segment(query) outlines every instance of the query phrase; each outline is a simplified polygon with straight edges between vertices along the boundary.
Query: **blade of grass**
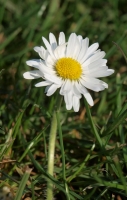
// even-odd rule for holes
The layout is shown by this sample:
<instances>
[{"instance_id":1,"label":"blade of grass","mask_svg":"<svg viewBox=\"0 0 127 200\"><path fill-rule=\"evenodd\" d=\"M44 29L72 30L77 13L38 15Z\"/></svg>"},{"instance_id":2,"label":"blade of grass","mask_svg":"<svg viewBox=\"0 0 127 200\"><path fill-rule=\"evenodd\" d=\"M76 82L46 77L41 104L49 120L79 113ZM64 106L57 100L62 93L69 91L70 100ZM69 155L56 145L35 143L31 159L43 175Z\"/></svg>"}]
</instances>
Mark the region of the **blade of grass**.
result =
<instances>
[{"instance_id":1,"label":"blade of grass","mask_svg":"<svg viewBox=\"0 0 127 200\"><path fill-rule=\"evenodd\" d=\"M120 51L125 59L125 60L127 64L127 58L125 54L121 48L117 43L113 42Z\"/></svg>"},{"instance_id":2,"label":"blade of grass","mask_svg":"<svg viewBox=\"0 0 127 200\"><path fill-rule=\"evenodd\" d=\"M116 103L117 105L116 104L117 108L117 114L119 114L122 108L122 82L120 74L117 74L116 80L117 86L117 94ZM121 144L125 144L126 143L125 138L125 133L124 133L122 124L120 124L118 128L119 133L120 137ZM125 147L123 147L123 153L126 165L127 168L127 148Z\"/></svg>"},{"instance_id":3,"label":"blade of grass","mask_svg":"<svg viewBox=\"0 0 127 200\"><path fill-rule=\"evenodd\" d=\"M88 161L91 155L91 154L95 147L95 144L93 144L90 151L87 155L86 157L80 166L79 168L78 166L78 169L73 175L68 178L68 182L70 182L80 173L83 168L83 171L86 167L86 164Z\"/></svg>"},{"instance_id":4,"label":"blade of grass","mask_svg":"<svg viewBox=\"0 0 127 200\"><path fill-rule=\"evenodd\" d=\"M11 35L10 33L10 37L9 35L4 42L0 45L0 50L1 50L7 46L10 42L12 42L13 39L20 33L22 29L20 28L16 29Z\"/></svg>"},{"instance_id":5,"label":"blade of grass","mask_svg":"<svg viewBox=\"0 0 127 200\"><path fill-rule=\"evenodd\" d=\"M112 188L121 189L125 191L124 185L120 184L119 185L119 181L111 181L113 182L109 181L105 181L105 180L100 178L100 177L93 175L93 178L99 183L93 185L97 185L104 186L111 188L110 187Z\"/></svg>"},{"instance_id":6,"label":"blade of grass","mask_svg":"<svg viewBox=\"0 0 127 200\"><path fill-rule=\"evenodd\" d=\"M101 113L105 108L104 104L105 105L107 95L107 91L104 91L104 92L101 99L100 98L100 102L97 110L97 115L101 114Z\"/></svg>"},{"instance_id":7,"label":"blade of grass","mask_svg":"<svg viewBox=\"0 0 127 200\"><path fill-rule=\"evenodd\" d=\"M1 7L0 5L0 25L4 17L5 7L5 3L6 5L7 0L5 0L4 3L4 5L3 3Z\"/></svg>"},{"instance_id":8,"label":"blade of grass","mask_svg":"<svg viewBox=\"0 0 127 200\"><path fill-rule=\"evenodd\" d=\"M105 131L103 135L103 137L108 136L106 135L112 134L113 131L121 124L122 124L125 119L126 119L127 115L127 110L123 111L121 115L118 115L112 125L107 128L109 129ZM108 142L107 140L106 144Z\"/></svg>"},{"instance_id":9,"label":"blade of grass","mask_svg":"<svg viewBox=\"0 0 127 200\"><path fill-rule=\"evenodd\" d=\"M48 127L47 125L44 129L44 130L41 131L29 144L29 146L27 143L27 148L25 148L24 152L21 156L17 161L19 164L27 154L29 150L35 146L40 140L42 136L43 134L44 136L44 132ZM13 168L10 170L9 174L11 175L15 169L16 167L16 163Z\"/></svg>"},{"instance_id":10,"label":"blade of grass","mask_svg":"<svg viewBox=\"0 0 127 200\"><path fill-rule=\"evenodd\" d=\"M108 188L106 188L98 195L100 196L96 197L96 200L102 199L102 197L108 190Z\"/></svg>"},{"instance_id":11,"label":"blade of grass","mask_svg":"<svg viewBox=\"0 0 127 200\"><path fill-rule=\"evenodd\" d=\"M115 50L116 49L114 45L108 52L105 57L107 59L111 57L115 51ZM116 43L119 44L123 41L127 34L127 31L125 31L121 37Z\"/></svg>"},{"instance_id":12,"label":"blade of grass","mask_svg":"<svg viewBox=\"0 0 127 200\"><path fill-rule=\"evenodd\" d=\"M92 119L92 118L89 106L85 99L84 99L87 113L91 127L94 135L101 148L103 147L102 141L98 132L96 128Z\"/></svg>"},{"instance_id":13,"label":"blade of grass","mask_svg":"<svg viewBox=\"0 0 127 200\"><path fill-rule=\"evenodd\" d=\"M15 123L15 125L12 131L11 129L10 132L9 132L7 140L5 144L7 144L1 149L0 160L2 158L3 154L4 152L4 154L8 154L8 153L12 147L14 141L17 134L18 134L20 125L21 125L21 122L24 112L23 110L22 112L18 113L17 120Z\"/></svg>"},{"instance_id":14,"label":"blade of grass","mask_svg":"<svg viewBox=\"0 0 127 200\"><path fill-rule=\"evenodd\" d=\"M127 187L126 180L123 175L123 171L121 167L121 165L119 159L117 155L116 154L113 160L116 166L117 170L119 174L119 178L121 181L121 182L123 185L126 195L127 195Z\"/></svg>"},{"instance_id":15,"label":"blade of grass","mask_svg":"<svg viewBox=\"0 0 127 200\"><path fill-rule=\"evenodd\" d=\"M33 169L28 169L30 168L26 169L26 170L23 176L18 189L15 197L14 200L21 200L21 198L23 194L25 187L29 178L30 174L32 170Z\"/></svg>"},{"instance_id":16,"label":"blade of grass","mask_svg":"<svg viewBox=\"0 0 127 200\"><path fill-rule=\"evenodd\" d=\"M41 173L42 174L38 177L41 178L41 177L46 179L47 180L51 179L49 180L52 181L52 182L57 188L65 193L66 196L66 189L65 191L64 186L64 185L60 183L62 182L57 181L54 177L47 173L45 169L43 168L42 167L35 159L30 150L29 150L28 154L32 162L36 169L40 171ZM72 191L70 191L70 197L72 200L77 200L77 199L81 200L85 199L84 198ZM26 143L27 144L23 136L22 137L22 138L24 142L23 144L25 148ZM76 199L75 198L76 196Z\"/></svg>"}]
</instances>

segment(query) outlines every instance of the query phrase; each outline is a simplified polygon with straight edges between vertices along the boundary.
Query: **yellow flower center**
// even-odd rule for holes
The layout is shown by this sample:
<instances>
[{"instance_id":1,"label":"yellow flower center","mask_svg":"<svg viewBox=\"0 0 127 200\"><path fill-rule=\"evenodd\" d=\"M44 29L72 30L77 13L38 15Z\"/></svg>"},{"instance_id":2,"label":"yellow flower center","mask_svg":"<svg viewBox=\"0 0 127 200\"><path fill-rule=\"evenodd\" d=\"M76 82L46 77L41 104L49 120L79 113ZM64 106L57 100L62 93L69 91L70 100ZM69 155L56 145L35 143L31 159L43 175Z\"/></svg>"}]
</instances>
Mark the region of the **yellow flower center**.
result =
<instances>
[{"instance_id":1,"label":"yellow flower center","mask_svg":"<svg viewBox=\"0 0 127 200\"><path fill-rule=\"evenodd\" d=\"M77 80L79 79L82 73L82 69L80 63L77 61L71 58L62 58L58 60L55 66L55 68L57 72L58 75L64 79Z\"/></svg>"}]
</instances>

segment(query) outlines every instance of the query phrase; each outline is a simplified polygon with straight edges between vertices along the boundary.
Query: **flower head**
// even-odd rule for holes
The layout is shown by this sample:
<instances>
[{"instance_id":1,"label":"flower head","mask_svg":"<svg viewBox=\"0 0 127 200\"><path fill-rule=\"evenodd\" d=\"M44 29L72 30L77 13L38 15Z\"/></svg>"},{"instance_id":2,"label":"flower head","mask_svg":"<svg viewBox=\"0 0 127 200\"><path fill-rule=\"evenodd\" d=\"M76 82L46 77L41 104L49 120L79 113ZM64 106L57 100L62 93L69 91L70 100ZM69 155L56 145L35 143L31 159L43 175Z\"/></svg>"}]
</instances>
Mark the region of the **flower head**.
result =
<instances>
[{"instance_id":1,"label":"flower head","mask_svg":"<svg viewBox=\"0 0 127 200\"><path fill-rule=\"evenodd\" d=\"M96 78L110 76L115 70L110 69L106 66L107 60L103 59L105 55L105 51L97 50L100 44L95 43L89 46L89 39L87 38L83 39L82 36L72 33L69 38L67 44L65 40L65 36L62 31L59 35L58 44L55 37L51 32L49 35L49 43L43 36L42 39L46 47L46 49L43 47L35 47L34 49L39 55L42 58L40 59L26 61L27 65L31 66L36 68L36 70L30 71L23 74L24 78L29 79L34 79L42 77L43 81L36 84L35 86L38 87L46 86L45 92L47 96L51 96L59 87L60 89L59 93L64 96L65 103L66 105L66 109L69 110L73 107L75 112L79 111L80 101L82 94L86 99L89 105L93 106L93 100L88 90L86 89L90 89L94 91L98 92L107 88L108 88L108 84Z\"/></svg>"}]
</instances>

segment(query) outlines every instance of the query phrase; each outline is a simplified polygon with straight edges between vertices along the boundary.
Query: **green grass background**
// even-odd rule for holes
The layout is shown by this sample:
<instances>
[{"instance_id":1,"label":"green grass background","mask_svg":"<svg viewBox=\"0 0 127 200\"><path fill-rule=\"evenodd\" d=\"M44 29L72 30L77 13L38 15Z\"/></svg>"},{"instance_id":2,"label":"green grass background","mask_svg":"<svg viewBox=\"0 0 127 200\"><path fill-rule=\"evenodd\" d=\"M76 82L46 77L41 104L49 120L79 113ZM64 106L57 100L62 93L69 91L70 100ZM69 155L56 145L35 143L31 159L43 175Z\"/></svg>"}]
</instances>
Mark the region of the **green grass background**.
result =
<instances>
[{"instance_id":1,"label":"green grass background","mask_svg":"<svg viewBox=\"0 0 127 200\"><path fill-rule=\"evenodd\" d=\"M30 59L39 58L36 52L33 51L33 47L43 45L42 40L42 36L48 38L50 32L54 33L57 38L60 31L64 31L67 39L70 33L74 32L90 39L90 43L99 42L101 49L106 52L106 56L109 68L115 69L115 73L112 76L102 79L109 84L109 89L98 93L91 92L96 104L91 108L92 118L87 114L84 100L82 97L80 110L77 114L72 111L66 111L64 102L62 103L60 119L62 126L66 165L66 179L69 190L70 199L75 200L89 199L87 200L123 199L127 199L127 149L126 145L127 139L127 104L126 100L127 92L127 23L127 4L126 0L109 0L105 1L101 0L43 0L28 0L24 1L18 0L0 0L0 188L6 185L11 189L12 193L21 195L23 200L29 196L32 200L41 199L45 199L47 178L50 178L54 184L54 199L66 199L66 195L62 173L62 166L60 142L58 135L56 140L55 167L54 178L48 176L46 172L47 166L47 157L49 133L52 115L54 107L55 95L51 97L45 97L44 88L35 88L34 85L39 80L24 80L22 74L31 68L24 63ZM95 131L101 138L101 147L94 135ZM18 195L15 199L21 199Z\"/></svg>"}]
</instances>

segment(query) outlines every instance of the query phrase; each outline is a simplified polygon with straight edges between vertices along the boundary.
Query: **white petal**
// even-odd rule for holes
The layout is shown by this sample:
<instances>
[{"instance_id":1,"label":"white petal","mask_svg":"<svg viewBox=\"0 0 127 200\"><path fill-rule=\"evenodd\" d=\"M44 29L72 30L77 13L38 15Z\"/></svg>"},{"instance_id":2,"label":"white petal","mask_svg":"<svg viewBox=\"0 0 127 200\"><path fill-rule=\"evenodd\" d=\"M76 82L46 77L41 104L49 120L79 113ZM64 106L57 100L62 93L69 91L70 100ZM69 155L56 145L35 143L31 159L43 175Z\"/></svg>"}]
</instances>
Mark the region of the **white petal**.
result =
<instances>
[{"instance_id":1,"label":"white petal","mask_svg":"<svg viewBox=\"0 0 127 200\"><path fill-rule=\"evenodd\" d=\"M45 60L45 56L46 52L45 48L42 46L40 47L34 47L34 49L39 55L43 60Z\"/></svg>"},{"instance_id":2,"label":"white petal","mask_svg":"<svg viewBox=\"0 0 127 200\"><path fill-rule=\"evenodd\" d=\"M89 81L88 83L87 79L85 82L83 79L80 79L81 84L87 88L92 90L96 92L98 92L105 89L105 86L100 83L99 84L99 80L97 84L96 82L96 84Z\"/></svg>"},{"instance_id":3,"label":"white petal","mask_svg":"<svg viewBox=\"0 0 127 200\"><path fill-rule=\"evenodd\" d=\"M67 92L71 90L72 88L72 84L70 80L68 80L70 79L66 80L64 87L64 92Z\"/></svg>"},{"instance_id":4,"label":"white petal","mask_svg":"<svg viewBox=\"0 0 127 200\"><path fill-rule=\"evenodd\" d=\"M25 79L36 79L42 77L42 75L40 71L38 70L32 70L34 71L29 71L24 73L23 76Z\"/></svg>"},{"instance_id":5,"label":"white petal","mask_svg":"<svg viewBox=\"0 0 127 200\"><path fill-rule=\"evenodd\" d=\"M54 66L56 61L55 61L51 55L47 52L46 51L45 60L46 64L52 66Z\"/></svg>"},{"instance_id":6,"label":"white petal","mask_svg":"<svg viewBox=\"0 0 127 200\"><path fill-rule=\"evenodd\" d=\"M79 55L81 48L81 44L76 36L76 41L75 48L73 52L73 58L77 60L77 58Z\"/></svg>"},{"instance_id":7,"label":"white petal","mask_svg":"<svg viewBox=\"0 0 127 200\"><path fill-rule=\"evenodd\" d=\"M47 94L45 95L50 96L60 87L58 85L54 84L53 84L48 88L47 93Z\"/></svg>"},{"instance_id":8,"label":"white petal","mask_svg":"<svg viewBox=\"0 0 127 200\"><path fill-rule=\"evenodd\" d=\"M44 81L40 82L36 84L35 83L35 87L40 87L45 86L53 84L52 83L48 81Z\"/></svg>"},{"instance_id":9,"label":"white petal","mask_svg":"<svg viewBox=\"0 0 127 200\"><path fill-rule=\"evenodd\" d=\"M103 51L101 52L99 52L93 55L84 62L84 65L88 65L93 62L103 58L105 56L105 52Z\"/></svg>"},{"instance_id":10,"label":"white petal","mask_svg":"<svg viewBox=\"0 0 127 200\"><path fill-rule=\"evenodd\" d=\"M93 106L94 104L93 100L90 94L90 92L89 94L88 92L84 94L84 98L85 97L87 101L90 106Z\"/></svg>"},{"instance_id":11,"label":"white petal","mask_svg":"<svg viewBox=\"0 0 127 200\"><path fill-rule=\"evenodd\" d=\"M59 58L65 57L66 43L64 43L64 44L59 46L55 49L54 54L56 58L57 59L61 59Z\"/></svg>"},{"instance_id":12,"label":"white petal","mask_svg":"<svg viewBox=\"0 0 127 200\"><path fill-rule=\"evenodd\" d=\"M96 78L92 77L85 76L81 78L86 82L91 84L92 85L102 85L106 88L108 88L108 84Z\"/></svg>"},{"instance_id":13,"label":"white petal","mask_svg":"<svg viewBox=\"0 0 127 200\"><path fill-rule=\"evenodd\" d=\"M59 37L59 45L61 45L65 43L65 34L62 32L60 32Z\"/></svg>"},{"instance_id":14,"label":"white petal","mask_svg":"<svg viewBox=\"0 0 127 200\"><path fill-rule=\"evenodd\" d=\"M108 88L108 84L104 82L101 84L106 88Z\"/></svg>"},{"instance_id":15,"label":"white petal","mask_svg":"<svg viewBox=\"0 0 127 200\"><path fill-rule=\"evenodd\" d=\"M62 82L61 78L57 77L58 76L51 74L53 75L48 74L44 74L44 76L47 81L51 81L53 83L57 83L55 84L61 85L62 83Z\"/></svg>"},{"instance_id":16,"label":"white petal","mask_svg":"<svg viewBox=\"0 0 127 200\"><path fill-rule=\"evenodd\" d=\"M26 64L29 66L36 67L34 68L39 68L41 60L42 59L33 59L35 60L30 60L26 61Z\"/></svg>"},{"instance_id":17,"label":"white petal","mask_svg":"<svg viewBox=\"0 0 127 200\"><path fill-rule=\"evenodd\" d=\"M97 49L98 49L99 45L98 43L95 43L93 44L88 48L87 53L88 56L92 55Z\"/></svg>"},{"instance_id":18,"label":"white petal","mask_svg":"<svg viewBox=\"0 0 127 200\"><path fill-rule=\"evenodd\" d=\"M57 42L55 37L54 34L50 33L49 35L49 39L53 52L55 50L57 46Z\"/></svg>"},{"instance_id":19,"label":"white petal","mask_svg":"<svg viewBox=\"0 0 127 200\"><path fill-rule=\"evenodd\" d=\"M81 50L80 51L79 55L77 59L81 64L83 59L84 61L84 57L87 51L89 43L89 39L87 38L85 38L82 42Z\"/></svg>"},{"instance_id":20,"label":"white petal","mask_svg":"<svg viewBox=\"0 0 127 200\"><path fill-rule=\"evenodd\" d=\"M80 43L80 45L83 39L81 35L79 35L77 36Z\"/></svg>"},{"instance_id":21,"label":"white petal","mask_svg":"<svg viewBox=\"0 0 127 200\"><path fill-rule=\"evenodd\" d=\"M67 79L62 86L60 90L60 94L63 95L67 93L71 90L72 90L72 84L70 80L68 79Z\"/></svg>"},{"instance_id":22,"label":"white petal","mask_svg":"<svg viewBox=\"0 0 127 200\"><path fill-rule=\"evenodd\" d=\"M78 97L77 96L73 96L73 107L75 112L78 112L79 110L80 102Z\"/></svg>"},{"instance_id":23,"label":"white petal","mask_svg":"<svg viewBox=\"0 0 127 200\"><path fill-rule=\"evenodd\" d=\"M54 56L51 46L47 40L43 37L42 38L42 39L48 51L51 55L54 59Z\"/></svg>"},{"instance_id":24,"label":"white petal","mask_svg":"<svg viewBox=\"0 0 127 200\"><path fill-rule=\"evenodd\" d=\"M72 108L72 92L70 90L70 92L65 94L64 97L65 102L66 104L66 109L69 110Z\"/></svg>"},{"instance_id":25,"label":"white petal","mask_svg":"<svg viewBox=\"0 0 127 200\"><path fill-rule=\"evenodd\" d=\"M81 62L81 64L87 59L91 56L92 56L99 46L99 44L97 43L95 43L91 45L88 49L86 53Z\"/></svg>"},{"instance_id":26,"label":"white petal","mask_svg":"<svg viewBox=\"0 0 127 200\"><path fill-rule=\"evenodd\" d=\"M95 70L100 69L101 66L106 66L107 60L105 59L100 59L98 60L97 60L89 64L88 66L85 64L86 62L83 63L82 66L85 70L93 70L97 69Z\"/></svg>"},{"instance_id":27,"label":"white petal","mask_svg":"<svg viewBox=\"0 0 127 200\"><path fill-rule=\"evenodd\" d=\"M110 75L114 73L114 70L110 69L106 70L108 71L103 70L99 70L95 72L91 72L90 75L92 77L98 78L101 77L105 77Z\"/></svg>"},{"instance_id":28,"label":"white petal","mask_svg":"<svg viewBox=\"0 0 127 200\"><path fill-rule=\"evenodd\" d=\"M36 46L35 48L34 46L34 50L38 53L41 51L41 47Z\"/></svg>"},{"instance_id":29,"label":"white petal","mask_svg":"<svg viewBox=\"0 0 127 200\"><path fill-rule=\"evenodd\" d=\"M90 94L85 87L80 84L81 83L76 82L76 86L80 93L82 93L91 107L92 106L94 105L93 100Z\"/></svg>"},{"instance_id":30,"label":"white petal","mask_svg":"<svg viewBox=\"0 0 127 200\"><path fill-rule=\"evenodd\" d=\"M67 46L66 57L73 57L74 48L75 48L76 39L77 37L75 33L72 33L69 38Z\"/></svg>"},{"instance_id":31,"label":"white petal","mask_svg":"<svg viewBox=\"0 0 127 200\"><path fill-rule=\"evenodd\" d=\"M39 68L40 71L44 74L54 75L55 73L53 69L48 67L49 66L46 66L44 62L41 62Z\"/></svg>"},{"instance_id":32,"label":"white petal","mask_svg":"<svg viewBox=\"0 0 127 200\"><path fill-rule=\"evenodd\" d=\"M48 89L49 89L51 84L49 85L45 88L45 93L47 93Z\"/></svg>"},{"instance_id":33,"label":"white petal","mask_svg":"<svg viewBox=\"0 0 127 200\"><path fill-rule=\"evenodd\" d=\"M99 49L98 49L92 54L94 55L102 51Z\"/></svg>"},{"instance_id":34,"label":"white petal","mask_svg":"<svg viewBox=\"0 0 127 200\"><path fill-rule=\"evenodd\" d=\"M83 71L83 74L91 76L91 74L98 73L98 74L102 71L107 71L108 70L108 66L99 66L96 68L88 69Z\"/></svg>"},{"instance_id":35,"label":"white petal","mask_svg":"<svg viewBox=\"0 0 127 200\"><path fill-rule=\"evenodd\" d=\"M86 93L86 88L81 85L81 84L76 81L75 84L76 87L78 91L82 94Z\"/></svg>"},{"instance_id":36,"label":"white petal","mask_svg":"<svg viewBox=\"0 0 127 200\"><path fill-rule=\"evenodd\" d=\"M75 83L74 81L73 87L73 91L74 95L78 97L79 98L81 98L81 94L75 85Z\"/></svg>"}]
</instances>

